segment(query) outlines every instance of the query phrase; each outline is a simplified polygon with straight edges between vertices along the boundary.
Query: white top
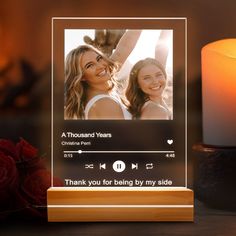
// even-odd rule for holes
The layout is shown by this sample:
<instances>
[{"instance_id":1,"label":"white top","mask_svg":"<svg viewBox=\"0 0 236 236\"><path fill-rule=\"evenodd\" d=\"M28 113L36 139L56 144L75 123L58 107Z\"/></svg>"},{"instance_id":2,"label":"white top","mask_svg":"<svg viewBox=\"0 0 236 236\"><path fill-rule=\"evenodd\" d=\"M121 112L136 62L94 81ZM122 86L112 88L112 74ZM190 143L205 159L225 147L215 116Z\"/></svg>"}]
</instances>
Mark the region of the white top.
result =
<instances>
[{"instance_id":1,"label":"white top","mask_svg":"<svg viewBox=\"0 0 236 236\"><path fill-rule=\"evenodd\" d=\"M128 112L126 108L121 101L117 98L113 96L104 94L100 94L95 96L91 99L90 99L85 108L85 112L84 110L85 115L85 119L88 119L88 115L89 111L94 104L96 102L101 99L106 98L112 99L114 101L119 105L123 113L124 119L129 120L133 119L132 118L132 115Z\"/></svg>"},{"instance_id":2,"label":"white top","mask_svg":"<svg viewBox=\"0 0 236 236\"><path fill-rule=\"evenodd\" d=\"M147 100L149 101L145 102L142 108L142 110L149 104L153 104L158 107L163 108L165 111L166 109L166 111L168 115L168 119L171 119L172 115L171 116L171 111L170 111L165 103L163 104L165 105L163 105L159 103L157 103L151 100Z\"/></svg>"}]
</instances>

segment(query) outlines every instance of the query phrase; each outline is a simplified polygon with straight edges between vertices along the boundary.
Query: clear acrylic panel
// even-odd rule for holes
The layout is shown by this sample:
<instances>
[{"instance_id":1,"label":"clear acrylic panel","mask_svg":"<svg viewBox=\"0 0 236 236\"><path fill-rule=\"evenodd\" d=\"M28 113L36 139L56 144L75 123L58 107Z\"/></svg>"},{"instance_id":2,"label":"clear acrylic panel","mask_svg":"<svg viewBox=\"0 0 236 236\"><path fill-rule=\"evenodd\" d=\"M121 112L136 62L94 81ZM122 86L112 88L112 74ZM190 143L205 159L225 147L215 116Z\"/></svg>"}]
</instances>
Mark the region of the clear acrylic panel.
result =
<instances>
[{"instance_id":1,"label":"clear acrylic panel","mask_svg":"<svg viewBox=\"0 0 236 236\"><path fill-rule=\"evenodd\" d=\"M52 159L52 168L53 176L58 176L63 180L65 187L164 187L178 186L187 187L187 98L186 43L186 19L182 18L52 18L52 25ZM112 101L118 107L123 101L129 81L130 70L136 62L145 58L156 58L155 50L158 40L168 48L168 56L166 60L165 70L167 75L163 84L153 84L148 88L150 93L143 88L137 79L137 90L141 89L145 96L145 103L155 97L155 92L163 88L161 103L154 99L162 111L168 110L168 118L159 118L152 116L152 111L145 116L130 120L120 119L115 119L113 115L103 118L96 118L96 114L92 119L77 118L67 118L65 110L67 105L68 93L69 88L65 80L67 72L65 68L66 58L70 51L87 42L91 42L110 55L119 38L126 31L134 32L138 30L143 30L132 52L117 74L115 79L121 84L117 99ZM101 92L87 93L92 86L89 80L84 79L87 72L83 71L80 78L71 77L68 79L80 81L73 87L83 101L80 105L82 111L95 95L105 94ZM81 70L90 68L91 61L94 67L99 65L101 59L97 58L86 61L84 68L76 68L78 77ZM83 67L80 56L73 66ZM145 82L159 76L151 74L151 78L144 78ZM81 88L78 83L86 84L83 88L83 99ZM104 72L101 70L93 73L100 76ZM161 39L161 35L168 35L168 38ZM111 91L105 93L107 96L111 96ZM147 68L152 73L153 68ZM75 101L73 95L70 100ZM104 56L103 60L108 64ZM111 45L111 48L104 48ZM73 82L68 85L73 86Z\"/></svg>"}]
</instances>

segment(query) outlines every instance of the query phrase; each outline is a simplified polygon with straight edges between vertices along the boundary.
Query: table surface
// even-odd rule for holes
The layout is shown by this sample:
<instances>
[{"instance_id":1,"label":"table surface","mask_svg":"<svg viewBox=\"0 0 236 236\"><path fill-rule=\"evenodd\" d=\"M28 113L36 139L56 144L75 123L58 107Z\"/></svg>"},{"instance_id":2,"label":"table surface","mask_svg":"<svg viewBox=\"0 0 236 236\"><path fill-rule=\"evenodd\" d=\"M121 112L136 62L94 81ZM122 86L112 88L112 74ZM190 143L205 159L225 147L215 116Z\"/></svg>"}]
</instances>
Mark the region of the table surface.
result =
<instances>
[{"instance_id":1,"label":"table surface","mask_svg":"<svg viewBox=\"0 0 236 236\"><path fill-rule=\"evenodd\" d=\"M19 219L13 221L1 222L0 227L0 235L22 235L26 236L43 235L54 235L59 236L64 235L75 236L73 235L80 236L84 235L87 236L96 236L100 235L104 236L108 235L117 236L133 235L137 236L142 235L159 235L164 236L169 235L190 236L194 235L208 236L212 235L217 236L232 236L236 235L236 212L224 211L222 210L210 209L196 199L195 204L195 219L193 223L182 223L176 222L172 223L168 222L148 222L144 223L136 222L98 223L81 223L77 222L69 223L50 223L42 221L38 221L34 220L30 221Z\"/></svg>"}]
</instances>

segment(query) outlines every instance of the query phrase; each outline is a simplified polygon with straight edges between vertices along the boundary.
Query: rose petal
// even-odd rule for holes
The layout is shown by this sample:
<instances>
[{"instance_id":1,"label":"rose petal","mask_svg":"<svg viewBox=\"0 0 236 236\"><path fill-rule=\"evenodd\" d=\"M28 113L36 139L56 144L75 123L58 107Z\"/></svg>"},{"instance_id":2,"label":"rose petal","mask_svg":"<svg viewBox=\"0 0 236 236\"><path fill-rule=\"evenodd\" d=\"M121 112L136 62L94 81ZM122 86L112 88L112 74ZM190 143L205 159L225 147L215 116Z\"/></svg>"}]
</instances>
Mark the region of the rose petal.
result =
<instances>
[{"instance_id":1,"label":"rose petal","mask_svg":"<svg viewBox=\"0 0 236 236\"><path fill-rule=\"evenodd\" d=\"M22 137L19 142L16 145L16 146L18 153L19 157L20 155L21 160L28 160L34 158L38 155L38 149L33 146L24 139Z\"/></svg>"},{"instance_id":2,"label":"rose petal","mask_svg":"<svg viewBox=\"0 0 236 236\"><path fill-rule=\"evenodd\" d=\"M0 139L0 151L2 151L5 155L13 157L16 160L14 161L18 161L19 159L19 157L16 146L15 145L12 141L5 139Z\"/></svg>"},{"instance_id":3,"label":"rose petal","mask_svg":"<svg viewBox=\"0 0 236 236\"><path fill-rule=\"evenodd\" d=\"M15 162L12 157L8 156L7 156L2 152L0 150L0 190L14 189L18 183L19 179L18 178L18 171L17 171Z\"/></svg>"}]
</instances>

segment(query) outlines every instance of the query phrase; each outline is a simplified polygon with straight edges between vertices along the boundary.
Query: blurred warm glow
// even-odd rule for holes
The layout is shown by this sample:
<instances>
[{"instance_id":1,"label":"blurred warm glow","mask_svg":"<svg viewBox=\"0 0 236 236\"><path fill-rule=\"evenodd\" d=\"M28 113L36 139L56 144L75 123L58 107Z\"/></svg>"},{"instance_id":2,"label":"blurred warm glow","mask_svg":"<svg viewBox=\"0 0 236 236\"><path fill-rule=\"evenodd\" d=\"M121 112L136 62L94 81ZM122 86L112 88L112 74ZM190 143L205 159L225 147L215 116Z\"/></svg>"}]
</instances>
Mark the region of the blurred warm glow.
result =
<instances>
[{"instance_id":1,"label":"blurred warm glow","mask_svg":"<svg viewBox=\"0 0 236 236\"><path fill-rule=\"evenodd\" d=\"M225 39L227 40L222 40L206 45L202 50L202 80L203 102L203 128L204 142L207 144L225 146L236 146L236 141L235 137L236 131L236 108L235 104L236 98L236 39Z\"/></svg>"},{"instance_id":2,"label":"blurred warm glow","mask_svg":"<svg viewBox=\"0 0 236 236\"><path fill-rule=\"evenodd\" d=\"M204 47L205 49L214 51L220 54L224 55L233 59L233 58L236 59L236 39L226 39L224 40L220 40L209 44Z\"/></svg>"},{"instance_id":3,"label":"blurred warm glow","mask_svg":"<svg viewBox=\"0 0 236 236\"><path fill-rule=\"evenodd\" d=\"M4 69L8 64L9 63L9 59L5 56L0 54L0 70Z\"/></svg>"}]
</instances>

